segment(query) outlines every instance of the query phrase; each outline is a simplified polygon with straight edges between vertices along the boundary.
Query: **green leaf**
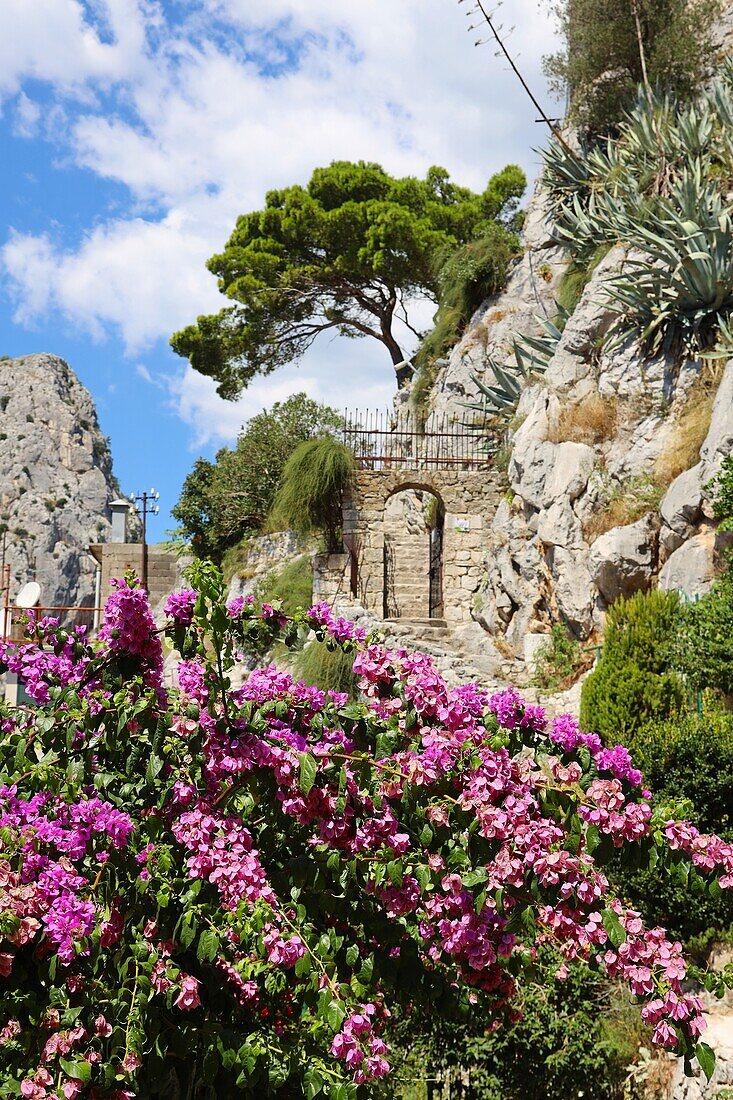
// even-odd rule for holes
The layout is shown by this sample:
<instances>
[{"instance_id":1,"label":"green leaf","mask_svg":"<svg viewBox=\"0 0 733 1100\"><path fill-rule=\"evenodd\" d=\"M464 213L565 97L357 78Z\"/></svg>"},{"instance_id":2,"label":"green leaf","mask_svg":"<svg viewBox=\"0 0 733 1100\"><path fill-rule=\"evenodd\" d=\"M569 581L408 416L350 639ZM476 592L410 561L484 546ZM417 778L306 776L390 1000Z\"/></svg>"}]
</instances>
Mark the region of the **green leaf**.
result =
<instances>
[{"instance_id":1,"label":"green leaf","mask_svg":"<svg viewBox=\"0 0 733 1100\"><path fill-rule=\"evenodd\" d=\"M432 874L429 867L424 864L419 864L414 870L414 875L420 887L422 893L426 893L428 890L432 882Z\"/></svg>"},{"instance_id":2,"label":"green leaf","mask_svg":"<svg viewBox=\"0 0 733 1100\"><path fill-rule=\"evenodd\" d=\"M310 954L306 953L297 960L294 969L296 977L305 977L311 970L312 966Z\"/></svg>"},{"instance_id":3,"label":"green leaf","mask_svg":"<svg viewBox=\"0 0 733 1100\"><path fill-rule=\"evenodd\" d=\"M617 948L621 946L626 940L626 933L615 912L609 909L605 909L602 914L603 924L609 939L613 946Z\"/></svg>"},{"instance_id":4,"label":"green leaf","mask_svg":"<svg viewBox=\"0 0 733 1100\"><path fill-rule=\"evenodd\" d=\"M596 850L596 849L600 843L600 833L598 827L592 823L586 830L586 849L589 854Z\"/></svg>"},{"instance_id":5,"label":"green leaf","mask_svg":"<svg viewBox=\"0 0 733 1100\"><path fill-rule=\"evenodd\" d=\"M536 920L534 910L528 906L521 912L521 919L522 925L527 933L531 936L534 936L536 932Z\"/></svg>"},{"instance_id":6,"label":"green leaf","mask_svg":"<svg viewBox=\"0 0 733 1100\"><path fill-rule=\"evenodd\" d=\"M328 1005L326 1009L325 1017L328 1023L334 1032L338 1031L345 1018L346 1014L345 1010L341 1002L333 997Z\"/></svg>"},{"instance_id":7,"label":"green leaf","mask_svg":"<svg viewBox=\"0 0 733 1100\"><path fill-rule=\"evenodd\" d=\"M216 933L211 929L206 929L200 935L197 947L197 958L202 961L212 961L218 956L220 949L220 942Z\"/></svg>"},{"instance_id":8,"label":"green leaf","mask_svg":"<svg viewBox=\"0 0 733 1100\"><path fill-rule=\"evenodd\" d=\"M178 940L181 946L185 949L193 942L196 934L196 922L194 914L189 911L184 917L181 923L181 927L178 936Z\"/></svg>"},{"instance_id":9,"label":"green leaf","mask_svg":"<svg viewBox=\"0 0 733 1100\"><path fill-rule=\"evenodd\" d=\"M307 795L313 787L317 773L317 764L315 758L309 753L301 753L300 759L299 788L302 794Z\"/></svg>"},{"instance_id":10,"label":"green leaf","mask_svg":"<svg viewBox=\"0 0 733 1100\"><path fill-rule=\"evenodd\" d=\"M68 1077L87 1083L91 1080L92 1070L91 1064L83 1060L72 1060L59 1059L61 1067Z\"/></svg>"},{"instance_id":11,"label":"green leaf","mask_svg":"<svg viewBox=\"0 0 733 1100\"><path fill-rule=\"evenodd\" d=\"M306 1100L312 1100L322 1091L324 1084L324 1079L320 1071L314 1068L308 1068L303 1075L303 1084L305 1088L305 1092Z\"/></svg>"},{"instance_id":12,"label":"green leaf","mask_svg":"<svg viewBox=\"0 0 733 1100\"><path fill-rule=\"evenodd\" d=\"M24 763L27 745L27 741L25 738L21 738L18 743L15 754L14 761L14 767L16 771L21 771Z\"/></svg>"},{"instance_id":13,"label":"green leaf","mask_svg":"<svg viewBox=\"0 0 733 1100\"><path fill-rule=\"evenodd\" d=\"M346 955L346 962L349 967L353 968L359 960L359 949L356 944L352 944L347 950Z\"/></svg>"},{"instance_id":14,"label":"green leaf","mask_svg":"<svg viewBox=\"0 0 733 1100\"><path fill-rule=\"evenodd\" d=\"M711 1047L704 1042L698 1042L695 1048L695 1055L702 1070L709 1082L711 1079L715 1068L716 1058L715 1053Z\"/></svg>"},{"instance_id":15,"label":"green leaf","mask_svg":"<svg viewBox=\"0 0 733 1100\"><path fill-rule=\"evenodd\" d=\"M401 860L392 860L387 865L387 872L390 879L394 886L399 887L403 886L403 866Z\"/></svg>"},{"instance_id":16,"label":"green leaf","mask_svg":"<svg viewBox=\"0 0 733 1100\"><path fill-rule=\"evenodd\" d=\"M146 780L149 784L156 779L163 767L165 761L156 755L154 754L150 757L146 771Z\"/></svg>"},{"instance_id":17,"label":"green leaf","mask_svg":"<svg viewBox=\"0 0 733 1100\"><path fill-rule=\"evenodd\" d=\"M338 794L335 811L338 815L343 814L346 806L347 796L346 788L347 784L347 775L345 765L342 765L339 774Z\"/></svg>"}]
</instances>

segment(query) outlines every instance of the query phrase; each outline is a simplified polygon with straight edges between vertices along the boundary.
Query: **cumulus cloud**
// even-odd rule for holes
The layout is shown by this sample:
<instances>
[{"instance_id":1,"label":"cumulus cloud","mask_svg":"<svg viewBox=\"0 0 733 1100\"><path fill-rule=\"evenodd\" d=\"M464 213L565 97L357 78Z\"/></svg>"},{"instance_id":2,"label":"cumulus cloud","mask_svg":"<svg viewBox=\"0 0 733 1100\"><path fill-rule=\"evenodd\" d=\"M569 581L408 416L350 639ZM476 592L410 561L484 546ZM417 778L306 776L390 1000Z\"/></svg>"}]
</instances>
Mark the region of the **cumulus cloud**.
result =
<instances>
[{"instance_id":1,"label":"cumulus cloud","mask_svg":"<svg viewBox=\"0 0 733 1100\"><path fill-rule=\"evenodd\" d=\"M4 0L0 7L0 95L15 92L30 78L50 83L62 90L87 95L94 85L105 86L134 78L144 53L147 33L161 24L162 14L157 5L146 0L106 0L102 6L94 4L90 7L77 0ZM92 17L96 7L97 19Z\"/></svg>"},{"instance_id":2,"label":"cumulus cloud","mask_svg":"<svg viewBox=\"0 0 733 1100\"><path fill-rule=\"evenodd\" d=\"M254 379L237 402L224 401L217 395L214 382L188 368L172 376L168 383L171 407L191 429L193 451L213 445L230 444L235 440L241 427L250 417L297 392L301 392L338 410L388 407L394 392L394 375L387 356L375 356L369 339L350 341L333 339L323 343L318 355L306 366L290 365L267 377Z\"/></svg>"},{"instance_id":3,"label":"cumulus cloud","mask_svg":"<svg viewBox=\"0 0 733 1100\"><path fill-rule=\"evenodd\" d=\"M20 324L53 311L98 339L120 337L131 356L220 304L215 282L204 266L207 257L222 247L240 212L260 206L267 189L307 179L313 168L337 158L379 160L392 172L423 174L431 163L444 164L456 179L478 189L507 161L520 161L531 173L536 161L529 149L544 139L531 105L489 48L475 49L460 7L449 0L379 0L361 4L332 0L203 0L166 8L152 0L33 0L5 0L0 7L0 93L25 95L27 81L45 81L57 108L63 104L68 124L56 134L66 158L102 178L124 185L130 197L128 213L96 211L74 248L63 247L53 233L11 233L0 256ZM220 403L210 382L187 371L172 378L172 399L199 441L232 437L248 410L297 383L295 367L252 386L240 407ZM511 42L530 81L541 90L540 55L552 46L548 18L533 0L514 0L510 13L517 25ZM317 397L343 391L342 374L332 372L333 348L320 340L305 359L301 384ZM339 344L342 357L359 359L360 384L380 402L393 382L388 367L381 382L381 348L368 342ZM29 128L37 122L36 111L20 98L15 113ZM376 372L377 392L367 390Z\"/></svg>"}]
</instances>

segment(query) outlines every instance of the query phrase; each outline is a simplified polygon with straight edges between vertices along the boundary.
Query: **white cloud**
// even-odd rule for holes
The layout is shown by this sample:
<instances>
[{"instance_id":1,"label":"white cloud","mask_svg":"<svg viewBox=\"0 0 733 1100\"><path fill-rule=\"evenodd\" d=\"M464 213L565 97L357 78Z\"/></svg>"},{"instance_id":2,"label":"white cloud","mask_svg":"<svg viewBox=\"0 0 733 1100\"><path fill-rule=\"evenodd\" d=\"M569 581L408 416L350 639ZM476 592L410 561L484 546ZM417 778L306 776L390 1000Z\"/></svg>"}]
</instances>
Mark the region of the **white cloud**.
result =
<instances>
[{"instance_id":1,"label":"white cloud","mask_svg":"<svg viewBox=\"0 0 733 1100\"><path fill-rule=\"evenodd\" d=\"M70 323L80 326L99 341L111 324L120 334L131 355L194 318L198 313L217 307L219 297L215 285L204 266L211 244L194 219L182 210L172 210L163 220L121 219L101 225L88 234L76 251L63 251L47 237L12 233L2 252L5 269L11 281L10 292L15 301L15 320L28 324L41 315L56 311Z\"/></svg>"},{"instance_id":2,"label":"white cloud","mask_svg":"<svg viewBox=\"0 0 733 1100\"><path fill-rule=\"evenodd\" d=\"M28 97L25 93L21 92L16 99L13 131L16 136L28 139L36 136L41 115L41 107Z\"/></svg>"},{"instance_id":3,"label":"white cloud","mask_svg":"<svg viewBox=\"0 0 733 1100\"><path fill-rule=\"evenodd\" d=\"M377 354L370 346L375 342L367 338L355 341L324 340L308 369L291 365L269 376L256 379L236 402L225 401L217 396L215 382L188 368L171 376L168 381L171 407L192 430L192 450L212 445L231 444L236 438L243 423L253 415L296 392L305 392L309 396L341 411L345 409L388 407L394 392L394 376L387 356Z\"/></svg>"},{"instance_id":4,"label":"white cloud","mask_svg":"<svg viewBox=\"0 0 733 1100\"><path fill-rule=\"evenodd\" d=\"M4 0L0 6L0 94L15 92L27 78L48 82L64 90L80 90L90 82L109 83L128 80L136 74L139 61L144 53L146 29L160 23L160 12L155 5L144 0L106 0L95 18L87 5L75 0Z\"/></svg>"},{"instance_id":5,"label":"white cloud","mask_svg":"<svg viewBox=\"0 0 733 1100\"><path fill-rule=\"evenodd\" d=\"M15 93L29 78L46 82L69 121L57 131L63 155L104 178L124 184L130 192L130 213L98 218L71 251L49 235L13 233L0 254L20 324L53 311L98 339L119 334L131 355L220 304L214 280L204 267L206 258L222 247L239 212L260 206L267 189L306 180L314 167L338 158L380 160L392 173L423 173L431 163L444 164L458 181L480 189L491 172L515 159L531 170L536 162L529 148L545 139L531 104L489 47L475 49L460 7L448 0L380 0L201 0L167 12L151 0L32 0L4 0L0 7L0 92ZM210 382L187 372L176 381L177 409L201 439L232 438L246 409L270 401L296 378L285 370L251 387L241 408L220 402ZM511 14L518 25L511 43L531 84L541 92L540 54L553 46L548 18L537 10L537 0L514 0ZM340 380L330 373L330 346L319 341L306 358L303 378L320 397ZM342 358L381 362L383 350L368 342L338 344ZM33 110L21 99L15 111L32 123ZM227 28L227 38L213 30L213 17ZM298 64L278 69L289 52ZM172 11L186 13L173 23Z\"/></svg>"}]
</instances>

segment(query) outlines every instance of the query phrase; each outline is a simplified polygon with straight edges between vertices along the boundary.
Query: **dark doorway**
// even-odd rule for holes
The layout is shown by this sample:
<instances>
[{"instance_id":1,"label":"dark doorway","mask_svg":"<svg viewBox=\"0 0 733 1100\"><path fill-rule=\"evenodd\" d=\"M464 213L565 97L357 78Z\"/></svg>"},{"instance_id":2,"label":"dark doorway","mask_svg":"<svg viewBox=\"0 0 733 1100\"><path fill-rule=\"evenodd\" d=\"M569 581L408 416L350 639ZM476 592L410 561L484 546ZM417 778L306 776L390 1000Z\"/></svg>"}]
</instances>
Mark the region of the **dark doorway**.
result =
<instances>
[{"instance_id":1,"label":"dark doorway","mask_svg":"<svg viewBox=\"0 0 733 1100\"><path fill-rule=\"evenodd\" d=\"M409 618L414 619L443 618L443 534L445 510L441 500L431 491L419 489L405 489L396 493L386 502L384 526L383 614L385 619Z\"/></svg>"}]
</instances>

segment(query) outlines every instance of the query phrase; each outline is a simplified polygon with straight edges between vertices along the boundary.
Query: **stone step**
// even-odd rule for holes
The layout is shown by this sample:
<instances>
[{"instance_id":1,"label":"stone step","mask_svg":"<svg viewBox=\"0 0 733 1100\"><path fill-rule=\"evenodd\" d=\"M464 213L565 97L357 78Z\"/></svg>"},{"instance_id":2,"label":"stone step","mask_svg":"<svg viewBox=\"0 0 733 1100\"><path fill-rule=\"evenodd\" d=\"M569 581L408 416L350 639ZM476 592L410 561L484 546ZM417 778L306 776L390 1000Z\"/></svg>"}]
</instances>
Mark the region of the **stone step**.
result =
<instances>
[{"instance_id":1,"label":"stone step","mask_svg":"<svg viewBox=\"0 0 733 1100\"><path fill-rule=\"evenodd\" d=\"M399 617L395 618L388 618L383 620L385 623L402 625L411 629L415 628L432 627L448 630L447 621L441 618L426 618Z\"/></svg>"}]
</instances>

